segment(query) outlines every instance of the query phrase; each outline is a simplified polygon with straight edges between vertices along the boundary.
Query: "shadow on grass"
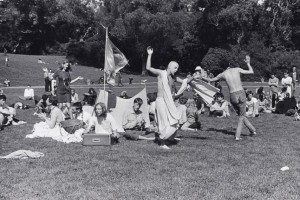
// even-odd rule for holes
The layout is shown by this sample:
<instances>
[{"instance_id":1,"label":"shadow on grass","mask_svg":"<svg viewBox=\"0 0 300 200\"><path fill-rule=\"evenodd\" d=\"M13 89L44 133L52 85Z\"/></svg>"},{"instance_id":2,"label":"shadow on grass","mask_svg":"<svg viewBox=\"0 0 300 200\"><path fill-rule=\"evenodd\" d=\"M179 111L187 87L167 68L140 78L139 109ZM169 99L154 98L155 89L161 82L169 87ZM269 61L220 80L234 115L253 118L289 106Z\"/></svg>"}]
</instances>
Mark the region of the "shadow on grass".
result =
<instances>
[{"instance_id":1,"label":"shadow on grass","mask_svg":"<svg viewBox=\"0 0 300 200\"><path fill-rule=\"evenodd\" d=\"M235 132L233 131L228 130L224 129L209 128L205 131L207 131L220 132L227 135L235 135Z\"/></svg>"},{"instance_id":2,"label":"shadow on grass","mask_svg":"<svg viewBox=\"0 0 300 200\"><path fill-rule=\"evenodd\" d=\"M181 138L189 139L202 140L206 140L211 139L209 137L199 136L185 136Z\"/></svg>"}]
</instances>

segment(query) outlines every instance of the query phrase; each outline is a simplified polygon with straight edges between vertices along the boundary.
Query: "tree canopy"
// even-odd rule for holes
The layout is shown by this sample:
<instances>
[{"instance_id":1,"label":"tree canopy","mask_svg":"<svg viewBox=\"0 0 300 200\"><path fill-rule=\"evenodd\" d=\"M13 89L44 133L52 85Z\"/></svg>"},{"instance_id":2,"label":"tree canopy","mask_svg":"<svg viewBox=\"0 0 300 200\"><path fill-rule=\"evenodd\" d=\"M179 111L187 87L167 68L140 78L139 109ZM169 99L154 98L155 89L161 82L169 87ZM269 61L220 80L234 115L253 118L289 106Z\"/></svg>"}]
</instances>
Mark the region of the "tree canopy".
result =
<instances>
[{"instance_id":1,"label":"tree canopy","mask_svg":"<svg viewBox=\"0 0 300 200\"><path fill-rule=\"evenodd\" d=\"M145 69L146 47L150 45L154 48L153 63L155 67L166 66L170 60L176 60L180 65L180 71L185 72L192 71L198 64L216 74L220 72L229 66L243 66L243 61L245 54L250 54L256 75L256 79L267 76L271 71L279 74L294 67L300 68L299 52L300 44L300 1L296 0L173 0L166 1L154 0L20 0L1 0L0 5L0 48L13 53L38 54L66 54L69 59L83 64L103 68L104 58L105 31L102 26L108 27L111 40L123 51L129 60L129 65L125 70L140 73Z\"/></svg>"}]
</instances>

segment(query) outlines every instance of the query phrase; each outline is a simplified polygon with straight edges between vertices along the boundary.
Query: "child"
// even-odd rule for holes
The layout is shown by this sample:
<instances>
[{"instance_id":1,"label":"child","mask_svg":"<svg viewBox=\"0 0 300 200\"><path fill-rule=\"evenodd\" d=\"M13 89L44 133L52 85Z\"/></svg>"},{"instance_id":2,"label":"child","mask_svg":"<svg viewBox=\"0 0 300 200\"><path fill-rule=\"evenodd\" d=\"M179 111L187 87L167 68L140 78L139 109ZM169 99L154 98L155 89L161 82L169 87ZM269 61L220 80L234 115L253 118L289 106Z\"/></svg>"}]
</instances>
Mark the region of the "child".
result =
<instances>
[{"instance_id":1,"label":"child","mask_svg":"<svg viewBox=\"0 0 300 200\"><path fill-rule=\"evenodd\" d=\"M221 93L216 93L215 96L215 100L211 106L210 109L210 114L211 116L222 117L226 117L230 116L229 111L229 103L225 100L224 99L224 95Z\"/></svg>"}]
</instances>

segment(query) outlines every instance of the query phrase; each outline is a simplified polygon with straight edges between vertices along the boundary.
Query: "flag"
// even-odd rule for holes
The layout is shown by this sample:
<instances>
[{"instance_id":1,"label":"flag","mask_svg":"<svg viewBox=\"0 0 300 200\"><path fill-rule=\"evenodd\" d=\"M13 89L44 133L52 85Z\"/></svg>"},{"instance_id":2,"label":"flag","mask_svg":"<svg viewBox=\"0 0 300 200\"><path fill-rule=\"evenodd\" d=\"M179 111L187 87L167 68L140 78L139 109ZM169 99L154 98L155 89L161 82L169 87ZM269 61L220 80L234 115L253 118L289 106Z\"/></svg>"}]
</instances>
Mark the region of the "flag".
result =
<instances>
[{"instance_id":1,"label":"flag","mask_svg":"<svg viewBox=\"0 0 300 200\"><path fill-rule=\"evenodd\" d=\"M107 79L107 83L111 84L111 85L115 86L115 81L116 73L123 68L128 64L128 61L124 54L112 43L108 37L109 36L106 36L105 55L105 61L104 72L106 73Z\"/></svg>"}]
</instances>

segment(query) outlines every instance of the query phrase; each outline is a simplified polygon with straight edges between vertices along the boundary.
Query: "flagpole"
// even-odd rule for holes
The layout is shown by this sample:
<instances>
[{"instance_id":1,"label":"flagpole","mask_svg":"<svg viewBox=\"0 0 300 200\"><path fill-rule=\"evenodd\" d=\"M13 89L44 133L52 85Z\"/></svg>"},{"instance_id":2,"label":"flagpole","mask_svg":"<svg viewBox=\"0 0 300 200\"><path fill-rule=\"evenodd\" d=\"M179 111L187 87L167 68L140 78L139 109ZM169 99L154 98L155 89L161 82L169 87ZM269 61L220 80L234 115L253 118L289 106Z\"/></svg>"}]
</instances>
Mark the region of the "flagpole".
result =
<instances>
[{"instance_id":1,"label":"flagpole","mask_svg":"<svg viewBox=\"0 0 300 200\"><path fill-rule=\"evenodd\" d=\"M106 66L107 52L106 50L107 46L108 32L108 27L105 27L106 32L105 45L105 51L104 66L104 94L105 95L106 88L106 71L105 73ZM106 96L103 97L106 98L104 97Z\"/></svg>"}]
</instances>

